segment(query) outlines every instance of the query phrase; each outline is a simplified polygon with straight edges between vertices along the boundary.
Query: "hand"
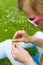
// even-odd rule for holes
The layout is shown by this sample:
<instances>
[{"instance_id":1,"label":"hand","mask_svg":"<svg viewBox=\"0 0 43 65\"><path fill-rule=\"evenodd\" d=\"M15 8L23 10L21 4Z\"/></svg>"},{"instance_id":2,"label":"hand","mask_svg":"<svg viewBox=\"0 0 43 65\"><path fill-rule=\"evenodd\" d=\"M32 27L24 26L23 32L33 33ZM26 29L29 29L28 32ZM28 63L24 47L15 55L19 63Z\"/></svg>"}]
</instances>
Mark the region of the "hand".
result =
<instances>
[{"instance_id":1,"label":"hand","mask_svg":"<svg viewBox=\"0 0 43 65\"><path fill-rule=\"evenodd\" d=\"M18 43L17 41L16 44L15 42L12 48L12 54L15 60L19 61L24 63L24 61L27 61L28 57L29 56L27 51L22 48Z\"/></svg>"},{"instance_id":2,"label":"hand","mask_svg":"<svg viewBox=\"0 0 43 65\"><path fill-rule=\"evenodd\" d=\"M13 39L17 42L26 42L27 43L32 41L32 37L30 37L23 29L22 31L18 31L14 34ZM18 38L21 37L20 39Z\"/></svg>"},{"instance_id":3,"label":"hand","mask_svg":"<svg viewBox=\"0 0 43 65\"><path fill-rule=\"evenodd\" d=\"M26 65L32 65L30 64L35 65L37 65L35 63L28 52L24 49L17 43L15 43L12 48L12 54L13 58L17 61L19 61L25 64Z\"/></svg>"}]
</instances>

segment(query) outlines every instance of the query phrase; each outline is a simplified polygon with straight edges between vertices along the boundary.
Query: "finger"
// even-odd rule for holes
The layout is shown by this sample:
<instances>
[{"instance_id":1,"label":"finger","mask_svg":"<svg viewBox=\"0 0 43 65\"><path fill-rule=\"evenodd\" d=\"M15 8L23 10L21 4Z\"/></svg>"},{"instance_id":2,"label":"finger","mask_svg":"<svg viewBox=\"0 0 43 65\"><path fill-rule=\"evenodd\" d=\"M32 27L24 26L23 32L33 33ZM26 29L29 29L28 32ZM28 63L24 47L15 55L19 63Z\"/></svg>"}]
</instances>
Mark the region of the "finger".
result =
<instances>
[{"instance_id":1,"label":"finger","mask_svg":"<svg viewBox=\"0 0 43 65\"><path fill-rule=\"evenodd\" d=\"M14 54L17 54L18 50L17 46L15 49L14 47L14 45L12 49L12 50Z\"/></svg>"},{"instance_id":2,"label":"finger","mask_svg":"<svg viewBox=\"0 0 43 65\"><path fill-rule=\"evenodd\" d=\"M24 42L23 39L23 38L19 39L12 40L13 43L18 42Z\"/></svg>"},{"instance_id":3,"label":"finger","mask_svg":"<svg viewBox=\"0 0 43 65\"><path fill-rule=\"evenodd\" d=\"M23 29L22 31L17 31L14 36L13 39L19 37L17 36L22 36L24 33Z\"/></svg>"},{"instance_id":4,"label":"finger","mask_svg":"<svg viewBox=\"0 0 43 65\"><path fill-rule=\"evenodd\" d=\"M12 49L11 54L14 55L14 51Z\"/></svg>"},{"instance_id":5,"label":"finger","mask_svg":"<svg viewBox=\"0 0 43 65\"><path fill-rule=\"evenodd\" d=\"M12 48L12 50L16 51L15 45L13 45Z\"/></svg>"},{"instance_id":6,"label":"finger","mask_svg":"<svg viewBox=\"0 0 43 65\"><path fill-rule=\"evenodd\" d=\"M13 39L14 38L16 38L20 33L20 31L17 31L14 35Z\"/></svg>"},{"instance_id":7,"label":"finger","mask_svg":"<svg viewBox=\"0 0 43 65\"><path fill-rule=\"evenodd\" d=\"M18 47L18 50L22 48L21 47L20 45L16 43L15 45L17 49Z\"/></svg>"},{"instance_id":8,"label":"finger","mask_svg":"<svg viewBox=\"0 0 43 65\"><path fill-rule=\"evenodd\" d=\"M15 58L15 54L13 50L12 49L11 53L13 57L14 58Z\"/></svg>"}]
</instances>

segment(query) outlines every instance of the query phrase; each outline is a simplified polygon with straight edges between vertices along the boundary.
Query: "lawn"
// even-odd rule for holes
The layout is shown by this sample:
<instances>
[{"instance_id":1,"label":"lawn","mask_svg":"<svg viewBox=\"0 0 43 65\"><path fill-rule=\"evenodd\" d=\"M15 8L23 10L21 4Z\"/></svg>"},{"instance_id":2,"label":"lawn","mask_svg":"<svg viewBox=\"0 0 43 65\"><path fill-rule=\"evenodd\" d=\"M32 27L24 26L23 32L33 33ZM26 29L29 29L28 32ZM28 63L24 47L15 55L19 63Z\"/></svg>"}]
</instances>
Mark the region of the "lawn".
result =
<instances>
[{"instance_id":1,"label":"lawn","mask_svg":"<svg viewBox=\"0 0 43 65\"><path fill-rule=\"evenodd\" d=\"M40 29L34 26L30 23L29 22L25 14L24 13L24 12L19 11L18 7L17 6L17 0L0 0L0 42L1 42L7 39L11 39L16 31L19 30L24 30L30 35L32 35L36 32L40 30ZM0 65L11 65L10 61L7 59L2 60L0 61ZM32 51L31 52L32 54Z\"/></svg>"}]
</instances>

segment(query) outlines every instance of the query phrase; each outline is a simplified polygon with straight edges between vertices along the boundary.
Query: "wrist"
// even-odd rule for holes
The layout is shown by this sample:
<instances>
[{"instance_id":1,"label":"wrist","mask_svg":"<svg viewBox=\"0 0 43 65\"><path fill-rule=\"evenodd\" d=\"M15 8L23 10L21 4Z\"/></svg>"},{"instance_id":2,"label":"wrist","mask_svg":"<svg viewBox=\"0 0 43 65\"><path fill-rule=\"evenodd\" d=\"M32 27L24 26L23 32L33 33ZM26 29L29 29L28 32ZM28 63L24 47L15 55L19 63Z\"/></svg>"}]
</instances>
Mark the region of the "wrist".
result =
<instances>
[{"instance_id":1,"label":"wrist","mask_svg":"<svg viewBox=\"0 0 43 65\"><path fill-rule=\"evenodd\" d=\"M25 60L24 63L26 65L30 65L29 58Z\"/></svg>"},{"instance_id":2,"label":"wrist","mask_svg":"<svg viewBox=\"0 0 43 65\"><path fill-rule=\"evenodd\" d=\"M32 37L31 36L29 42L32 43L33 43L35 39Z\"/></svg>"},{"instance_id":3,"label":"wrist","mask_svg":"<svg viewBox=\"0 0 43 65\"><path fill-rule=\"evenodd\" d=\"M29 54L28 57L24 60L24 64L27 65L31 65L31 56Z\"/></svg>"},{"instance_id":4,"label":"wrist","mask_svg":"<svg viewBox=\"0 0 43 65\"><path fill-rule=\"evenodd\" d=\"M30 58L26 59L27 60L23 63L26 65L36 65L36 64L31 57L30 55Z\"/></svg>"}]
</instances>

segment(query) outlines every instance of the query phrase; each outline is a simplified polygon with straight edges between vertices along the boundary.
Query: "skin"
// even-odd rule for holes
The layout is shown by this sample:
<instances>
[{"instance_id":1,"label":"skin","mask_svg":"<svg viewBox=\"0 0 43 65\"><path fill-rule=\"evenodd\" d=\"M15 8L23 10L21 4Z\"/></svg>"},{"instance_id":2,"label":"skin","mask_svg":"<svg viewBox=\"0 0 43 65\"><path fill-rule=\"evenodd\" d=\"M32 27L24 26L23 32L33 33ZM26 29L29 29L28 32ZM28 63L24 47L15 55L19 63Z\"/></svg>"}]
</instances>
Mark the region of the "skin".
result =
<instances>
[{"instance_id":1,"label":"skin","mask_svg":"<svg viewBox=\"0 0 43 65\"><path fill-rule=\"evenodd\" d=\"M23 30L19 31L17 31L14 35L13 40L14 38L16 42L14 44L12 48L12 55L14 58L14 59L23 63L26 65L32 65L30 64L35 65L36 65L36 64L31 57L29 53L18 44L18 42L28 42L26 43L31 42L32 42L32 43L41 47L43 47L43 39L34 38L30 36ZM19 38L18 40L18 36L21 36L20 40ZM18 48L18 49L17 50L17 48Z\"/></svg>"},{"instance_id":2,"label":"skin","mask_svg":"<svg viewBox=\"0 0 43 65\"><path fill-rule=\"evenodd\" d=\"M17 31L14 36L13 39L15 39L15 41L17 41L22 42L22 41L27 43L30 42L42 48L43 48L43 39L36 38L32 38L34 37L28 35L24 30L20 31ZM17 39L18 35L21 36L21 39Z\"/></svg>"},{"instance_id":3,"label":"skin","mask_svg":"<svg viewBox=\"0 0 43 65\"><path fill-rule=\"evenodd\" d=\"M15 43L12 48L12 55L16 61L19 61L26 65L32 65L30 64L35 65L36 65L36 64L31 57L29 53L25 50L17 43Z\"/></svg>"},{"instance_id":4,"label":"skin","mask_svg":"<svg viewBox=\"0 0 43 65\"><path fill-rule=\"evenodd\" d=\"M35 12L32 8L30 4L31 3L27 1L29 0L25 0L23 7L23 11L24 11L28 18L34 18L39 14Z\"/></svg>"},{"instance_id":5,"label":"skin","mask_svg":"<svg viewBox=\"0 0 43 65\"><path fill-rule=\"evenodd\" d=\"M25 0L22 10L23 10L28 18L34 18L39 15L42 17L43 17L43 15L38 13L35 11L33 9L30 4L29 0ZM35 23L37 24L39 28L43 30L43 21L40 21Z\"/></svg>"}]
</instances>

